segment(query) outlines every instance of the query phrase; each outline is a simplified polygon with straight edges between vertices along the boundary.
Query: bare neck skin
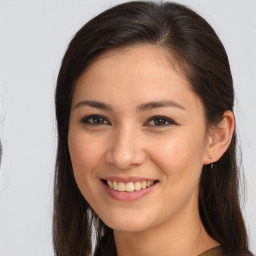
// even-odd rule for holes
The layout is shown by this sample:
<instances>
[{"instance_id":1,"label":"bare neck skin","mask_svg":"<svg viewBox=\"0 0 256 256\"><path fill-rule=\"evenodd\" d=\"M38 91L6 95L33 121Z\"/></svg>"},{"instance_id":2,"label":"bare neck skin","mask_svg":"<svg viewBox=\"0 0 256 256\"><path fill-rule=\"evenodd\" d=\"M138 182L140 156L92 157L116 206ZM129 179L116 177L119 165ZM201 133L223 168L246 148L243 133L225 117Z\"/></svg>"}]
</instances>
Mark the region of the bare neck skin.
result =
<instances>
[{"instance_id":1,"label":"bare neck skin","mask_svg":"<svg viewBox=\"0 0 256 256\"><path fill-rule=\"evenodd\" d=\"M219 243L214 240L208 235L203 226L200 218L198 209L194 209L192 213L189 207L178 216L168 222L148 230L137 232L114 231L114 235L117 249L117 256L169 256L194 256L199 255L204 252L219 245Z\"/></svg>"}]
</instances>

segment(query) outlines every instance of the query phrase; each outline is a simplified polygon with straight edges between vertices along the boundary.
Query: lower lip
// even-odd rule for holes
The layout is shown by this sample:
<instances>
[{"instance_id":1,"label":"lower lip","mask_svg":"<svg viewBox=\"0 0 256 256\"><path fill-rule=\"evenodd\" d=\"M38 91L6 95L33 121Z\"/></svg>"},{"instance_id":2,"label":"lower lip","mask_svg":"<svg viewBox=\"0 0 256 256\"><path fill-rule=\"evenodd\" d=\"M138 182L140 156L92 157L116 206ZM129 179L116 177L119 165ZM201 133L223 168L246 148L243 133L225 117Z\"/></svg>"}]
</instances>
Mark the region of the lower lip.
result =
<instances>
[{"instance_id":1,"label":"lower lip","mask_svg":"<svg viewBox=\"0 0 256 256\"><path fill-rule=\"evenodd\" d=\"M147 188L136 191L136 190L132 192L122 192L115 190L112 189L107 185L103 182L102 183L103 185L108 194L113 198L117 200L125 202L129 202L132 201L137 200L143 197L149 193L150 193L157 183L154 184Z\"/></svg>"}]
</instances>

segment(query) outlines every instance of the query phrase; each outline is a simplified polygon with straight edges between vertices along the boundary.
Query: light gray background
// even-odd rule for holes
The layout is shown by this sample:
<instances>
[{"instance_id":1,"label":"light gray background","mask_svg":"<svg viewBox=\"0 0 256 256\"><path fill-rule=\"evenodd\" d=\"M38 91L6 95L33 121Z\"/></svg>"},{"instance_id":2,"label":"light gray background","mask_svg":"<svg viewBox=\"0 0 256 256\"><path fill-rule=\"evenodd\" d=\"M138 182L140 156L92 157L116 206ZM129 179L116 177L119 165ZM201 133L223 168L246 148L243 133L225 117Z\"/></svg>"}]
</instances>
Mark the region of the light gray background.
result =
<instances>
[{"instance_id":1,"label":"light gray background","mask_svg":"<svg viewBox=\"0 0 256 256\"><path fill-rule=\"evenodd\" d=\"M0 135L3 145L3 159L0 174L0 256L49 256L53 255L51 240L52 186L56 146L56 134L54 110L54 93L55 83L61 59L68 44L73 35L86 21L105 9L123 1L105 0L79 0L44 0L0 0L0 46L1 124ZM230 59L237 98L236 108L237 122L243 154L243 161L247 186L247 201L245 205L244 212L250 236L250 248L256 254L256 169L256 114L256 63L256 0L190 0L177 0L178 3L184 3L191 7L208 20L220 37L225 46Z\"/></svg>"}]
</instances>

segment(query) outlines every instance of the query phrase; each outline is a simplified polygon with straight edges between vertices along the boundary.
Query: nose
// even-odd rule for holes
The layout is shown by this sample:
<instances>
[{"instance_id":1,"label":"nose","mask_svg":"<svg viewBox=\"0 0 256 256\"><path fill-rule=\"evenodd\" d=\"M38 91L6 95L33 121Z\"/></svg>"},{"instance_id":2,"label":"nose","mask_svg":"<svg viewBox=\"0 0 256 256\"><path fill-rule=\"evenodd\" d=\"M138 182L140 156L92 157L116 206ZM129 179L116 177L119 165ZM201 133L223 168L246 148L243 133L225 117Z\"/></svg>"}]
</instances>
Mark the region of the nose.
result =
<instances>
[{"instance_id":1,"label":"nose","mask_svg":"<svg viewBox=\"0 0 256 256\"><path fill-rule=\"evenodd\" d=\"M143 164L146 158L146 153L142 147L142 139L139 133L135 131L131 128L127 127L119 130L115 132L111 145L108 150L106 156L108 163L114 165L120 169L124 170L128 170L139 165Z\"/></svg>"}]
</instances>

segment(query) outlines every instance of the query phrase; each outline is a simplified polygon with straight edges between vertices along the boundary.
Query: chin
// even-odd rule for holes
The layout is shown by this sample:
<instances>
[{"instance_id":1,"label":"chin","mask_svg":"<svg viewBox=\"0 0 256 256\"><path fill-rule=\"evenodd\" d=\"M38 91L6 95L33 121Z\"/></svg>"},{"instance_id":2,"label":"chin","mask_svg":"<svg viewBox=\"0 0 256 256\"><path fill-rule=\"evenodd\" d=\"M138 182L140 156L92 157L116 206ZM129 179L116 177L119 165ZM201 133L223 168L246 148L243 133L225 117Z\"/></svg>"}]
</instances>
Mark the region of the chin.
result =
<instances>
[{"instance_id":1,"label":"chin","mask_svg":"<svg viewBox=\"0 0 256 256\"><path fill-rule=\"evenodd\" d=\"M118 231L127 232L138 232L146 230L148 225L143 225L143 223L131 223L126 221L125 223L124 221L120 223L114 222L116 223L105 223L106 225L114 230Z\"/></svg>"},{"instance_id":2,"label":"chin","mask_svg":"<svg viewBox=\"0 0 256 256\"><path fill-rule=\"evenodd\" d=\"M137 213L127 214L124 213L120 214L113 214L109 216L102 216L101 220L109 227L115 230L127 232L137 232L145 230L151 227L152 227L153 222L152 218L151 221L148 215L148 217L144 214L138 214L138 211Z\"/></svg>"}]
</instances>

